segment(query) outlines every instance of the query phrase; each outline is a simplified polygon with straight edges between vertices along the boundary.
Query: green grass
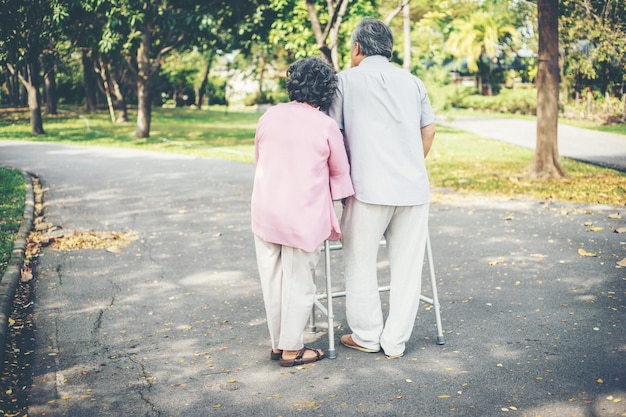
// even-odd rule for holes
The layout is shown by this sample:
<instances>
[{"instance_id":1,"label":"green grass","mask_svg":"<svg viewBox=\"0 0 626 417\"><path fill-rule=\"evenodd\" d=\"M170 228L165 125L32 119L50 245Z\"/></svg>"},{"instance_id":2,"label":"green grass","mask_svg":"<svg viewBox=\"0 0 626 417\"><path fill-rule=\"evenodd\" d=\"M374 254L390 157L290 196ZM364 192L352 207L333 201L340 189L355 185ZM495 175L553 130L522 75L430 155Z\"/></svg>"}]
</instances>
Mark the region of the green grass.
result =
<instances>
[{"instance_id":1,"label":"green grass","mask_svg":"<svg viewBox=\"0 0 626 417\"><path fill-rule=\"evenodd\" d=\"M470 192L477 192L509 197L522 196L529 196L540 199L621 206L626 205L626 175L613 170L603 168L561 157L561 164L570 177L559 180L532 180L526 177L526 169L532 160L534 151L493 140L485 139L466 132L439 126L434 144L427 161L431 182L434 186Z\"/></svg>"},{"instance_id":2,"label":"green grass","mask_svg":"<svg viewBox=\"0 0 626 417\"><path fill-rule=\"evenodd\" d=\"M2 276L9 262L13 248L13 243L19 230L24 213L25 203L25 190L26 188L24 176L20 171L12 169L0 168L0 276Z\"/></svg>"},{"instance_id":3,"label":"green grass","mask_svg":"<svg viewBox=\"0 0 626 417\"><path fill-rule=\"evenodd\" d=\"M86 114L70 109L62 111L56 116L49 116L44 118L45 135L34 136L30 133L29 116L28 112L14 112L0 117L0 140L30 140L81 145L113 146L192 155L200 157L226 158L247 162L253 162L254 135L259 114L248 112L226 112L222 109L210 110L154 108L152 118L150 137L146 139L134 139L136 113L130 112L131 122L122 124L112 124L108 112L99 112Z\"/></svg>"}]
</instances>

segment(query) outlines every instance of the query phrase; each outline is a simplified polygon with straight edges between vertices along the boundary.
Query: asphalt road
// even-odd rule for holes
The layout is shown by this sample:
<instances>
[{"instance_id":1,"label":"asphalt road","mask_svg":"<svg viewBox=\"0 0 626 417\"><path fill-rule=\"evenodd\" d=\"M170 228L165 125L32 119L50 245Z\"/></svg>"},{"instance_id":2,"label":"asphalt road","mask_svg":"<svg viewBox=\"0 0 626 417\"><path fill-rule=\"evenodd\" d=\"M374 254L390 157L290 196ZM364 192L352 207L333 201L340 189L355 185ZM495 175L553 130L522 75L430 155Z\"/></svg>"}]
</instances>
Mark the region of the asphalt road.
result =
<instances>
[{"instance_id":1,"label":"asphalt road","mask_svg":"<svg viewBox=\"0 0 626 417\"><path fill-rule=\"evenodd\" d=\"M558 149L561 156L585 162L626 172L626 136L558 124ZM469 131L483 137L502 141L530 149L535 149L536 143L536 122L532 120L511 119L465 116L458 116L448 120L443 118L438 120L438 124Z\"/></svg>"},{"instance_id":2,"label":"asphalt road","mask_svg":"<svg viewBox=\"0 0 626 417\"><path fill-rule=\"evenodd\" d=\"M28 413L29 417L83 416L336 416L568 416L601 417L626 415L626 341L625 318L626 270L616 264L626 257L625 236L614 231L626 225L624 207L594 206L532 200L488 200L476 197L464 198L438 189L431 210L430 229L446 345L436 345L435 311L425 304L420 310L405 356L396 360L346 349L337 342L346 329L342 298L335 299L337 358L297 368L282 368L269 360L269 342L249 223L249 200L253 175L252 165L121 149L0 141L0 165L19 168L39 178L45 188L45 219L64 232L135 232L139 238L119 252L97 249L66 251L44 248L37 262L35 286L36 349L32 355L33 387ZM318 333L306 336L310 345L326 348L328 335L323 316L318 317ZM332 266L336 290L342 289L340 253L335 253ZM380 258L382 285L387 275L385 251ZM319 263L319 289L323 288L323 262ZM597 256L580 256L579 248Z\"/></svg>"}]
</instances>

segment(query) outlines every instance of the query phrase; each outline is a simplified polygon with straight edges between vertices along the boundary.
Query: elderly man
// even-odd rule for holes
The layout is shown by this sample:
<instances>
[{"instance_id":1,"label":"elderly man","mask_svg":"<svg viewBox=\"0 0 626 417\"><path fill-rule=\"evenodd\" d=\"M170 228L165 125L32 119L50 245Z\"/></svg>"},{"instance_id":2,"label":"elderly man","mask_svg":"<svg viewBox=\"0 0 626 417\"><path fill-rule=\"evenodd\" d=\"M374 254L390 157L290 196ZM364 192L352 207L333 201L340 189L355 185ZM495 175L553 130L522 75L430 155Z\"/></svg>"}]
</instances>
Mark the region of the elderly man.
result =
<instances>
[{"instance_id":1,"label":"elderly man","mask_svg":"<svg viewBox=\"0 0 626 417\"><path fill-rule=\"evenodd\" d=\"M337 97L329 110L329 115L335 119L343 132L351 167L351 174L355 195L347 199L341 220L346 282L346 317L352 333L341 336L341 342L347 347L366 352L378 352L382 348L387 357L396 359L404 355L406 343L410 338L417 313L421 288L421 278L428 227L429 201L429 183L424 160L430 149L435 135L435 117L423 82L408 72L390 63L393 46L393 34L383 22L366 17L358 24L351 37L351 67L338 75ZM380 241L384 235L387 243L390 269L389 315L384 321L377 281L377 257Z\"/></svg>"}]
</instances>

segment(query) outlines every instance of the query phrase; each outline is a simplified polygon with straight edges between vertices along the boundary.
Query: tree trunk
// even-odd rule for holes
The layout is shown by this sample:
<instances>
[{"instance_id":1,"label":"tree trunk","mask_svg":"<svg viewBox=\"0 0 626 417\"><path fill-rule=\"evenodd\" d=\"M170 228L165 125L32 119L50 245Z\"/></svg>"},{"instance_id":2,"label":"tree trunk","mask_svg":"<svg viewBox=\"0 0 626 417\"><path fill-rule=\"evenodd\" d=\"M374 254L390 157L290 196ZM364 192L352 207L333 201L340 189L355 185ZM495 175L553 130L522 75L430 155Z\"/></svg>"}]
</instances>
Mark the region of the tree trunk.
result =
<instances>
[{"instance_id":1,"label":"tree trunk","mask_svg":"<svg viewBox=\"0 0 626 417\"><path fill-rule=\"evenodd\" d=\"M329 17L329 20L323 32L315 7L315 0L306 0L307 9L313 32L319 49L322 56L328 63L332 65L335 70L339 70L338 53L337 42L339 30L350 0L343 0L327 1Z\"/></svg>"},{"instance_id":2,"label":"tree trunk","mask_svg":"<svg viewBox=\"0 0 626 417\"><path fill-rule=\"evenodd\" d=\"M96 91L96 79L92 57L87 49L82 49L82 59L84 79L85 105L85 111L89 112L97 110Z\"/></svg>"},{"instance_id":3,"label":"tree trunk","mask_svg":"<svg viewBox=\"0 0 626 417\"><path fill-rule=\"evenodd\" d=\"M409 71L411 70L412 63L411 56L411 37L410 39L411 31L410 8L408 1L407 1L403 8L403 21L404 43L404 53L403 68Z\"/></svg>"},{"instance_id":4,"label":"tree trunk","mask_svg":"<svg viewBox=\"0 0 626 417\"><path fill-rule=\"evenodd\" d=\"M559 78L558 51L558 0L538 0L539 55L537 77L537 139L534 157L529 167L530 176L536 178L560 178L566 175L559 161L558 146L558 100Z\"/></svg>"},{"instance_id":5,"label":"tree trunk","mask_svg":"<svg viewBox=\"0 0 626 417\"><path fill-rule=\"evenodd\" d=\"M196 109L201 109L202 108L210 71L211 70L214 56L214 50L210 50L209 54L203 75L202 81L200 86L196 93Z\"/></svg>"},{"instance_id":6,"label":"tree trunk","mask_svg":"<svg viewBox=\"0 0 626 417\"><path fill-rule=\"evenodd\" d=\"M98 72L103 82L104 89L108 107L112 123L115 123L115 116L114 105L112 95L112 90L110 80L110 72L108 66L100 55L99 60L99 68Z\"/></svg>"},{"instance_id":7,"label":"tree trunk","mask_svg":"<svg viewBox=\"0 0 626 417\"><path fill-rule=\"evenodd\" d=\"M44 71L44 87L46 103L45 114L52 115L57 115L57 104L58 100L57 96L55 64L53 56L44 55L43 59Z\"/></svg>"},{"instance_id":8,"label":"tree trunk","mask_svg":"<svg viewBox=\"0 0 626 417\"><path fill-rule=\"evenodd\" d=\"M19 100L20 93L19 92L19 86L20 82L18 76L11 71L7 71L9 72L5 72L5 77L6 85L8 93L9 101L9 105L12 107L18 107L20 103Z\"/></svg>"},{"instance_id":9,"label":"tree trunk","mask_svg":"<svg viewBox=\"0 0 626 417\"><path fill-rule=\"evenodd\" d=\"M26 72L26 76L23 75L10 64L6 65L12 74L17 74L28 95L28 104L30 112L31 132L34 134L45 134L43 127L42 113L41 110L41 96L38 89L35 77L36 77L37 71L32 68L30 64Z\"/></svg>"},{"instance_id":10,"label":"tree trunk","mask_svg":"<svg viewBox=\"0 0 626 417\"><path fill-rule=\"evenodd\" d=\"M137 124L134 138L148 138L150 133L151 113L150 87L151 79L151 69L149 52L151 45L151 30L147 23L142 33L142 39L137 54L138 73L137 74L137 89L138 105Z\"/></svg>"},{"instance_id":11,"label":"tree trunk","mask_svg":"<svg viewBox=\"0 0 626 417\"><path fill-rule=\"evenodd\" d=\"M24 84L28 92L28 103L30 112L31 130L32 134L45 134L43 127L43 124L41 108L41 97L38 89L35 85L31 84Z\"/></svg>"},{"instance_id":12,"label":"tree trunk","mask_svg":"<svg viewBox=\"0 0 626 417\"><path fill-rule=\"evenodd\" d=\"M110 80L113 88L112 89L115 99L114 103L114 107L118 112L116 123L125 123L129 121L126 101L119 82L117 78L118 74L116 70L112 75Z\"/></svg>"}]
</instances>

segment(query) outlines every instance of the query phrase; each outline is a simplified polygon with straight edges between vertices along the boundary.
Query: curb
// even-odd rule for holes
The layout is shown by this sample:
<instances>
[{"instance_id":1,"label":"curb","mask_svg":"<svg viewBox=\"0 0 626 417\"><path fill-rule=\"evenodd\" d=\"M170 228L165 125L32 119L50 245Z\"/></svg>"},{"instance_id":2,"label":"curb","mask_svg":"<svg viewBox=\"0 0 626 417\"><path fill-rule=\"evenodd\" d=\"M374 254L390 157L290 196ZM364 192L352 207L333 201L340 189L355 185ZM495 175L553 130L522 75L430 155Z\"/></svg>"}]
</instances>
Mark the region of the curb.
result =
<instances>
[{"instance_id":1,"label":"curb","mask_svg":"<svg viewBox=\"0 0 626 417\"><path fill-rule=\"evenodd\" d=\"M28 234L32 228L34 217L34 202L33 187L31 177L26 173L22 171L26 182L25 206L23 218L15 240L11 256L5 272L0 281L0 369L4 368L4 356L7 337L9 327L8 322L11 313L17 286L21 276L21 270L25 255L26 245L26 241Z\"/></svg>"}]
</instances>

